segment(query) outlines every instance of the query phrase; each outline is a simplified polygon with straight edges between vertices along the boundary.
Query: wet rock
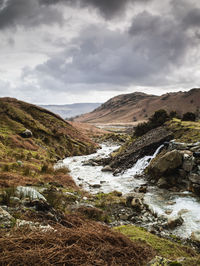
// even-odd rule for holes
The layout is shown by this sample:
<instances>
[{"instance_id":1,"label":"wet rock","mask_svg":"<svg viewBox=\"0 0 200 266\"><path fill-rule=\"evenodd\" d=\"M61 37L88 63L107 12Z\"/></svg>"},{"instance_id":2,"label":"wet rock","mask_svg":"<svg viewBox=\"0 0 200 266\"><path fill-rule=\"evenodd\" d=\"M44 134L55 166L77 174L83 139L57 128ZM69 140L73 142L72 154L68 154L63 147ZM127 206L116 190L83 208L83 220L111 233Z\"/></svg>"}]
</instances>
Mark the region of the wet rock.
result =
<instances>
[{"instance_id":1,"label":"wet rock","mask_svg":"<svg viewBox=\"0 0 200 266\"><path fill-rule=\"evenodd\" d=\"M23 138L29 138L33 136L32 132L30 131L32 130L27 129L20 134Z\"/></svg>"},{"instance_id":2,"label":"wet rock","mask_svg":"<svg viewBox=\"0 0 200 266\"><path fill-rule=\"evenodd\" d=\"M90 183L90 187L93 188L101 188L101 185L99 184L95 184L91 185Z\"/></svg>"},{"instance_id":3,"label":"wet rock","mask_svg":"<svg viewBox=\"0 0 200 266\"><path fill-rule=\"evenodd\" d=\"M194 157L192 156L187 155L189 154L184 154L183 157L183 163L182 167L184 171L185 170L187 172L193 171L192 170L194 166Z\"/></svg>"},{"instance_id":4,"label":"wet rock","mask_svg":"<svg viewBox=\"0 0 200 266\"><path fill-rule=\"evenodd\" d=\"M170 141L169 148L171 150L177 149L180 150L186 150L188 147L187 143L176 142L174 141Z\"/></svg>"},{"instance_id":5,"label":"wet rock","mask_svg":"<svg viewBox=\"0 0 200 266\"><path fill-rule=\"evenodd\" d=\"M118 172L123 171L133 166L138 160L146 155L152 155L158 147L166 141L167 141L173 138L172 133L168 131L165 127L159 127L157 128L152 130L147 133L140 138L130 144L124 151L114 158L110 164L113 169L117 169L117 173L115 172L116 175Z\"/></svg>"},{"instance_id":6,"label":"wet rock","mask_svg":"<svg viewBox=\"0 0 200 266\"><path fill-rule=\"evenodd\" d=\"M168 188L169 186L168 182L167 181L164 177L163 177L159 179L157 183L157 186L160 188Z\"/></svg>"},{"instance_id":7,"label":"wet rock","mask_svg":"<svg viewBox=\"0 0 200 266\"><path fill-rule=\"evenodd\" d=\"M177 217L172 217L168 218L167 227L170 229L174 229L178 226L182 225L184 221L182 217L180 216L175 216Z\"/></svg>"},{"instance_id":8,"label":"wet rock","mask_svg":"<svg viewBox=\"0 0 200 266\"><path fill-rule=\"evenodd\" d=\"M181 209L178 213L179 217L180 216L184 214L189 212L189 210L187 209Z\"/></svg>"},{"instance_id":9,"label":"wet rock","mask_svg":"<svg viewBox=\"0 0 200 266\"><path fill-rule=\"evenodd\" d=\"M148 168L148 172L153 176L158 177L156 176L161 176L174 172L174 170L175 170L182 165L183 156L182 155L178 150L175 150L168 152L156 160L153 160L149 167Z\"/></svg>"},{"instance_id":10,"label":"wet rock","mask_svg":"<svg viewBox=\"0 0 200 266\"><path fill-rule=\"evenodd\" d=\"M174 211L172 210L167 210L164 212L168 215L169 215Z\"/></svg>"},{"instance_id":11,"label":"wet rock","mask_svg":"<svg viewBox=\"0 0 200 266\"><path fill-rule=\"evenodd\" d=\"M4 210L0 207L0 228L8 228L12 227L14 219L8 212Z\"/></svg>"},{"instance_id":12,"label":"wet rock","mask_svg":"<svg viewBox=\"0 0 200 266\"><path fill-rule=\"evenodd\" d=\"M191 173L189 176L189 180L193 183L198 184L200 185L200 175L199 174Z\"/></svg>"},{"instance_id":13,"label":"wet rock","mask_svg":"<svg viewBox=\"0 0 200 266\"><path fill-rule=\"evenodd\" d=\"M126 195L126 206L131 207L132 207L132 204L134 204L133 199L137 199L142 202L143 202L144 196L144 194L143 193L139 193L133 192L135 193L130 193Z\"/></svg>"},{"instance_id":14,"label":"wet rock","mask_svg":"<svg viewBox=\"0 0 200 266\"><path fill-rule=\"evenodd\" d=\"M110 165L107 165L100 170L103 172L112 172L112 169Z\"/></svg>"},{"instance_id":15,"label":"wet rock","mask_svg":"<svg viewBox=\"0 0 200 266\"><path fill-rule=\"evenodd\" d=\"M137 198L133 198L131 202L131 207L136 208L134 209L141 210L143 208L143 204L141 199Z\"/></svg>"},{"instance_id":16,"label":"wet rock","mask_svg":"<svg viewBox=\"0 0 200 266\"><path fill-rule=\"evenodd\" d=\"M191 237L192 240L198 242L200 242L200 230L192 232Z\"/></svg>"},{"instance_id":17,"label":"wet rock","mask_svg":"<svg viewBox=\"0 0 200 266\"><path fill-rule=\"evenodd\" d=\"M177 203L174 201L168 201L167 204L169 205L173 205Z\"/></svg>"},{"instance_id":18,"label":"wet rock","mask_svg":"<svg viewBox=\"0 0 200 266\"><path fill-rule=\"evenodd\" d=\"M136 192L141 193L146 193L147 191L147 185L143 185L138 188L136 188Z\"/></svg>"}]
</instances>

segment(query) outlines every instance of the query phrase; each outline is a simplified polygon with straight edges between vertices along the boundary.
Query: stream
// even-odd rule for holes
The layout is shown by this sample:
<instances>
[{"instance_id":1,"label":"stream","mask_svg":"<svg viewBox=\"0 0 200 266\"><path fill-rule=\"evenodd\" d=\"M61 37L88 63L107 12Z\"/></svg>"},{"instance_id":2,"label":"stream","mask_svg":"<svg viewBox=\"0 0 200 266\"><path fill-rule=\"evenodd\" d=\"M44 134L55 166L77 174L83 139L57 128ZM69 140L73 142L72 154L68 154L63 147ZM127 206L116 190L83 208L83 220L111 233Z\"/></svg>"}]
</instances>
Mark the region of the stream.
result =
<instances>
[{"instance_id":1,"label":"stream","mask_svg":"<svg viewBox=\"0 0 200 266\"><path fill-rule=\"evenodd\" d=\"M108 193L116 190L125 194L133 192L135 188L147 183L144 179L135 177L136 175L141 174L151 161L159 152L162 147L161 145L152 156L146 156L138 161L134 166L123 173L116 176L113 176L112 172L101 172L102 166L96 166L84 165L84 162L94 158L103 158L108 157L108 155L120 146L114 145L102 144L101 148L94 154L83 156L68 157L63 162L70 170L70 174L78 185L80 185L87 191L94 194L101 192ZM151 210L159 216L172 217L182 214L181 215L184 220L183 224L172 231L173 234L183 238L187 238L190 237L192 232L195 231L200 230L200 200L187 191L179 193L157 188L152 186L153 187L148 187L148 191L145 195L144 200ZM165 214L166 211L171 211L170 215Z\"/></svg>"}]
</instances>

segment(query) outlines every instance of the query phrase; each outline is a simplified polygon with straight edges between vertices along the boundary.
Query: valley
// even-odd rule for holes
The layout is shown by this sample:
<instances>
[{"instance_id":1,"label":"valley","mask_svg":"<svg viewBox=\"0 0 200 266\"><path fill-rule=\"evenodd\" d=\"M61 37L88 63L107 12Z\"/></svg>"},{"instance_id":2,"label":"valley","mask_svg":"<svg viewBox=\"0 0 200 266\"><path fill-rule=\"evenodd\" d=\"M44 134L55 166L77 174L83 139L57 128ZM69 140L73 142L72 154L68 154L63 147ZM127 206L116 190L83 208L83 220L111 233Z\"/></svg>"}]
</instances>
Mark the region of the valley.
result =
<instances>
[{"instance_id":1,"label":"valley","mask_svg":"<svg viewBox=\"0 0 200 266\"><path fill-rule=\"evenodd\" d=\"M113 123L95 126L91 123L83 123L75 121L67 122L60 117L42 108L10 98L1 98L0 157L0 213L1 233L0 246L4 253L0 263L6 262L10 263L12 257L15 262L27 264L31 254L37 253L35 244L36 238L40 241L39 248L42 252L38 257L34 256L34 264L40 263L46 259L53 264L57 263L63 255L63 247L70 263L76 265L83 261L90 265L94 264L97 258L102 262L98 265L103 265L109 261L100 251L102 248L111 255L116 265L123 265L124 259L128 265L144 265L160 258L169 263L178 263L182 265L198 265L200 260L199 251L199 236L200 186L199 181L200 125L197 116L195 121L185 121L176 116L171 118L164 110L156 111L142 126L130 123ZM127 249L136 250L138 255L127 255ZM55 249L49 249L48 244L50 240ZM93 251L84 247L89 245L94 246ZM23 251L18 255L19 246ZM57 240L57 244L52 240L51 236ZM161 246L156 246L159 240ZM115 252L122 254L118 257ZM146 256L142 255L147 250ZM116 247L115 241L119 241ZM96 237L101 240L95 241ZM65 236L65 241L61 236Z\"/></svg>"}]
</instances>

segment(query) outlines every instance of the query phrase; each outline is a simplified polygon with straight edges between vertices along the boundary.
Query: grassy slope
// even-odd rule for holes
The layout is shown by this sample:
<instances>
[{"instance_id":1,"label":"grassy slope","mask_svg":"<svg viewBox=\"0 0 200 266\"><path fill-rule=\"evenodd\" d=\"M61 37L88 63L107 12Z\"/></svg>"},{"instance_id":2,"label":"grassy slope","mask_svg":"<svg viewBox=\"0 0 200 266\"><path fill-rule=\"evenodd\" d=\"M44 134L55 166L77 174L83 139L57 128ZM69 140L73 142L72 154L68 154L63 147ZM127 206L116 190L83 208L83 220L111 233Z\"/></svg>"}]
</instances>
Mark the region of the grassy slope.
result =
<instances>
[{"instance_id":1,"label":"grassy slope","mask_svg":"<svg viewBox=\"0 0 200 266\"><path fill-rule=\"evenodd\" d=\"M92 141L83 135L75 128L60 117L40 107L10 98L0 98L0 152L1 186L8 185L14 185L15 181L19 180L23 184L37 181L35 179L39 174L42 167L45 166L46 173L50 174L50 169L52 165L57 159L67 157L65 156L88 154L95 150L96 146ZM26 129L32 130L33 137L29 138L23 138L19 135ZM23 167L17 163L17 161L22 161ZM9 175L4 173L9 171ZM6 184L5 180L8 181Z\"/></svg>"},{"instance_id":2,"label":"grassy slope","mask_svg":"<svg viewBox=\"0 0 200 266\"><path fill-rule=\"evenodd\" d=\"M174 243L166 239L161 238L146 231L145 229L141 228L132 225L129 225L125 226L117 227L116 230L122 233L133 241L138 241L142 243L144 243L152 247L156 252L156 254L165 258L175 260L182 257L186 258L184 262L182 262L182 265L200 265L200 256L192 249L177 243Z\"/></svg>"},{"instance_id":3,"label":"grassy slope","mask_svg":"<svg viewBox=\"0 0 200 266\"><path fill-rule=\"evenodd\" d=\"M196 142L200 141L200 121L196 122L188 121L182 121L178 119L174 119L168 122L167 121L167 126L174 134L175 139L178 141L190 143Z\"/></svg>"}]
</instances>

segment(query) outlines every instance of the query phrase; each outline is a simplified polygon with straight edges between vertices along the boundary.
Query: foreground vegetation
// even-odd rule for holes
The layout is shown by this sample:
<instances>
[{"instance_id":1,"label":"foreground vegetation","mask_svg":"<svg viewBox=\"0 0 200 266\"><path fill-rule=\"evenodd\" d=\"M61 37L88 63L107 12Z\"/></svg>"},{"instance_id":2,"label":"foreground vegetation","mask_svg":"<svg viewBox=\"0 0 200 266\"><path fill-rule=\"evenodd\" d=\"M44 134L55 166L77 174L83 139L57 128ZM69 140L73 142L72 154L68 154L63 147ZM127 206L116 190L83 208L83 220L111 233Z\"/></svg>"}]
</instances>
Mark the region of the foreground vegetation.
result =
<instances>
[{"instance_id":1,"label":"foreground vegetation","mask_svg":"<svg viewBox=\"0 0 200 266\"><path fill-rule=\"evenodd\" d=\"M125 206L126 202L121 193L116 191L108 194L100 193L96 195L90 195L77 186L71 177L67 167L56 169L52 166L57 160L67 156L87 154L95 150L97 146L89 139L81 134L74 128L59 117L43 109L12 99L0 99L0 222L0 250L2 255L0 261L0 265L128 265L145 265L157 255L176 261L180 257L186 258L182 263L170 265L199 265L199 255L192 249L155 236L138 227L126 226L111 229L104 224L113 222L112 210L117 206ZM199 138L199 123L174 119L167 122L166 126L172 130L179 140L183 136L189 141L193 141ZM33 188L40 192L42 198L34 199L28 195L17 194L18 185L28 188ZM104 141L113 141L121 143L128 139L128 143L134 140L124 135L108 134L100 138ZM32 132L32 136L27 138L21 134L27 129ZM8 227L5 223L4 218L10 219Z\"/></svg>"}]
</instances>

